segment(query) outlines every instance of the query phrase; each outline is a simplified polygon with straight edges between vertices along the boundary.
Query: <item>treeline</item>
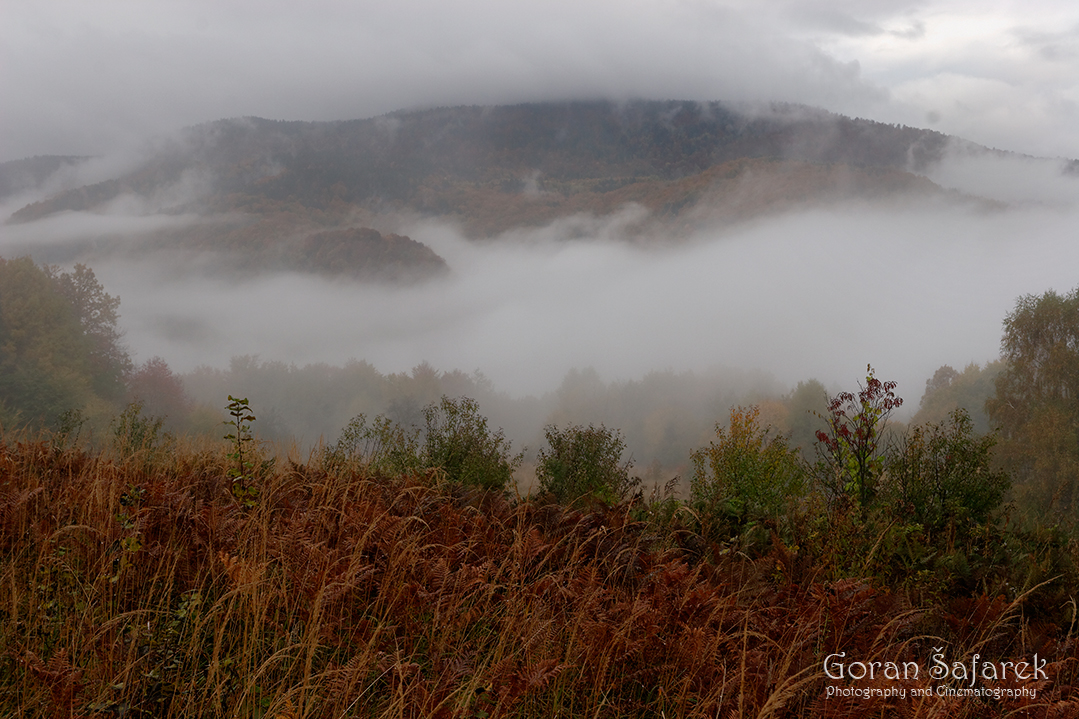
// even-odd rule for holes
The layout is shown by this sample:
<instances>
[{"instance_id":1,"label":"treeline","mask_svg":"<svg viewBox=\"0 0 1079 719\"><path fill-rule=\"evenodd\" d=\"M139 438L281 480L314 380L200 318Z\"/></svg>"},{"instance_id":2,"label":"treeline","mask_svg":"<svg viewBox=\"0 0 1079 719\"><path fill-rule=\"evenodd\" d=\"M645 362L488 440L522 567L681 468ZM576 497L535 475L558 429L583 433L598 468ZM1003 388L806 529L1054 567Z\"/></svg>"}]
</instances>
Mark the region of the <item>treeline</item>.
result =
<instances>
[{"instance_id":1,"label":"treeline","mask_svg":"<svg viewBox=\"0 0 1079 719\"><path fill-rule=\"evenodd\" d=\"M627 451L642 470L656 475L684 473L691 450L708 439L716 417L724 417L729 407L739 403L761 403L768 421L783 432L790 432L795 445L811 450L813 434L819 422L813 413L826 408L826 388L818 381L802 382L790 393L767 374L725 369L703 372L655 371L635 380L606 381L592 368L570 370L555 390L538 396L513 397L499 390L481 372L440 371L425 362L408 372L383 374L366 361L351 361L342 366L312 364L301 366L246 356L234 358L227 369L202 367L182 376L190 398L205 410L221 406L221 398L230 393L249 398L261 407L259 436L277 441L297 440L304 449L335 437L355 415L382 416L405 427L421 426L423 408L445 396L474 398L490 420L525 450L529 465L544 441L544 425L593 424L619 428L626 438Z\"/></svg>"}]
</instances>

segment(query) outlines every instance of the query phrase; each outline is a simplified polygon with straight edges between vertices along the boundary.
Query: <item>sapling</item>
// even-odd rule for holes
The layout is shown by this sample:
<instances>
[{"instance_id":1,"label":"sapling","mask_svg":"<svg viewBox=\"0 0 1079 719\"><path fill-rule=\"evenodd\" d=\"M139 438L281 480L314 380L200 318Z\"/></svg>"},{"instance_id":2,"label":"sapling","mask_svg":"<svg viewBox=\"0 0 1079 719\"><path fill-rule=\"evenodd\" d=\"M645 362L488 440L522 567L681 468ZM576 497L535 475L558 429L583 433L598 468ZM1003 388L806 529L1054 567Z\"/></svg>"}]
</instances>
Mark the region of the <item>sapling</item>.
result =
<instances>
[{"instance_id":1,"label":"sapling","mask_svg":"<svg viewBox=\"0 0 1079 719\"><path fill-rule=\"evenodd\" d=\"M259 493L257 488L251 484L253 478L252 471L254 464L249 458L245 460L245 446L254 441L250 431L251 423L256 419L249 406L249 400L236 398L229 394L227 408L232 419L223 422L234 429L225 435L225 439L235 443L235 450L227 455L228 459L236 464L228 469L227 474L231 481L231 490L234 497L247 509L253 508L257 502ZM252 450L247 450L248 458Z\"/></svg>"}]
</instances>

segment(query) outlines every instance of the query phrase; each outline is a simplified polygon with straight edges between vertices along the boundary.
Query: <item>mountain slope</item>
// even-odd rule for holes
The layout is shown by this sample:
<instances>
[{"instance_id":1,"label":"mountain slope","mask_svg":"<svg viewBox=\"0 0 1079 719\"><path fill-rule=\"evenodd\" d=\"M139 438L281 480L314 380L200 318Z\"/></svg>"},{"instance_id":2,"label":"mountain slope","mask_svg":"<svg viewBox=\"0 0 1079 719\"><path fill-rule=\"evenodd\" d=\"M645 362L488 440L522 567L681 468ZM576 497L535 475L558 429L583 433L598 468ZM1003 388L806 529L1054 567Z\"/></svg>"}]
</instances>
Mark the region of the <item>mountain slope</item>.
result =
<instances>
[{"instance_id":1,"label":"mountain slope","mask_svg":"<svg viewBox=\"0 0 1079 719\"><path fill-rule=\"evenodd\" d=\"M716 103L638 102L620 105L606 101L490 107L461 107L397 113L373 119L327 123L281 122L249 118L219 121L189 129L184 138L161 151L138 171L114 180L66 192L16 212L15 220L28 220L62 210L91 209L126 191L146 196L194 170L210 171L215 196L246 194L277 201L296 200L308 207L325 208L336 199L351 203L388 201L439 214L452 209L444 199L463 183L510 193L528 188L530 179L566 193L606 191L632 183L678 180L738 158L765 158L919 171L941 157L948 138L940 133L847 118L796 106L783 106L755 116Z\"/></svg>"},{"instance_id":2,"label":"mountain slope","mask_svg":"<svg viewBox=\"0 0 1079 719\"><path fill-rule=\"evenodd\" d=\"M393 234L392 221L378 219L405 214L451 219L473 237L492 237L516 227L541 225L575 214L609 215L631 204L645 208L650 222L662 222L667 230L742 221L759 215L854 199L872 201L900 197L924 198L948 194L919 174L941 159L952 139L938 132L848 118L800 106L784 105L749 109L714 103L640 101L621 104L599 101L403 111L371 119L334 122L288 122L246 118L199 125L156 147L136 170L103 182L77 187L41 199L14 211L8 222L28 223L70 211L110 212L122 198L133 199L143 213L192 213L220 220L183 231L156 233L150 243L228 252L254 267L276 265L286 256L297 270L329 272L328 267L305 265L294 251L319 232L376 227ZM360 244L331 263L334 272L369 276L388 247ZM434 270L440 262L397 246L392 264L415 261L418 274ZM360 246L369 247L371 255L356 255Z\"/></svg>"}]
</instances>

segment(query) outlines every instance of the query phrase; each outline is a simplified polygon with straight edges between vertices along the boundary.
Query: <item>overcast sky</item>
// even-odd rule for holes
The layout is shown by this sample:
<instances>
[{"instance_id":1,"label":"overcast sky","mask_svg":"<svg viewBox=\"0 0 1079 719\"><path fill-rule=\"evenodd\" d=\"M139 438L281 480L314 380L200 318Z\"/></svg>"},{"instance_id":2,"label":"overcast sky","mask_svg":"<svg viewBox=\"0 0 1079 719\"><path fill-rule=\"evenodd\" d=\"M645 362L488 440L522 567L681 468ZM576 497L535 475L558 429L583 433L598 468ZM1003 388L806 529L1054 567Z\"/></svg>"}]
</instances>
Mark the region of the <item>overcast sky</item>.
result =
<instances>
[{"instance_id":1,"label":"overcast sky","mask_svg":"<svg viewBox=\"0 0 1079 719\"><path fill-rule=\"evenodd\" d=\"M404 0L369 2L266 0L5 0L0 6L0 161L40 154L105 154L159 133L205 121L248 114L277 119L331 120L367 117L397 109L446 104L479 104L603 96L618 98L794 101L871 119L937 129L995 147L1039 155L1079 157L1079 3L1067 0L925 0L551 0L544 2L493 0Z\"/></svg>"}]
</instances>

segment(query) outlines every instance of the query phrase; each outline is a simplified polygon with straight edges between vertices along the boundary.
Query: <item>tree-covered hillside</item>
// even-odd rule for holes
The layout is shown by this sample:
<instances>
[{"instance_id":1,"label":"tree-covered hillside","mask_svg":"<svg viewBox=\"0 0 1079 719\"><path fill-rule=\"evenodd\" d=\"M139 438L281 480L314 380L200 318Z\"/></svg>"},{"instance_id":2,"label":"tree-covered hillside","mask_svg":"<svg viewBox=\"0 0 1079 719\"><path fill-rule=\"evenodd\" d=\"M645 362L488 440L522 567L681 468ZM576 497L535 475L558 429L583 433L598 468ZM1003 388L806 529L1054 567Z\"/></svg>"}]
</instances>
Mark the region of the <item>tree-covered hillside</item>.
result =
<instances>
[{"instance_id":1,"label":"tree-covered hillside","mask_svg":"<svg viewBox=\"0 0 1079 719\"><path fill-rule=\"evenodd\" d=\"M914 181L911 175L896 186L892 176L922 170L941 158L949 138L936 132L848 118L796 105L749 109L714 103L597 101L403 111L371 119L334 122L287 122L250 118L223 120L190 128L180 138L164 143L136 170L118 178L62 192L17 210L11 220L25 222L63 211L94 209L124 194L159 198L162 189L197 177L203 182L196 192L175 198L174 207L202 211L302 208L308 212L339 212L349 207L404 209L465 220L475 233L486 234L582 211L608 212L629 201L671 214L694 205L702 183L712 184L716 167L729 179L749 170L779 176L810 167L844 167L855 176L846 190L873 188L891 193ZM805 175L791 187L794 201L818 184ZM492 217L496 206L508 202L512 208Z\"/></svg>"},{"instance_id":2,"label":"tree-covered hillside","mask_svg":"<svg viewBox=\"0 0 1079 719\"><path fill-rule=\"evenodd\" d=\"M446 262L404 234L408 221L423 218L448 221L473 238L492 238L515 228L543 226L570 216L610 216L627 208L638 208L622 235L645 241L683 237L701 227L727 226L767 215L850 202L922 202L943 198L992 203L947 192L920 174L940 160L953 139L936 132L848 118L801 106L739 107L720 103L583 101L486 107L456 107L398 112L370 119L330 122L289 122L250 118L222 120L196 126L153 144L132 169L110 178L79 186L73 158L37 158L0 165L0 184L37 189L37 199L13 211L6 222L21 226L21 236L34 236L37 221L67 213L164 218L138 231L137 251L119 235L99 232L62 256L38 254L62 251L31 243L19 248L46 262L89 262L115 245L125 253L167 250L206 257L222 268L255 271L284 269L368 280L419 280L445 272ZM332 261L307 261L309 245L360 235L368 239L334 249ZM50 168L67 173L62 183L48 181ZM989 152L966 144L970 152Z\"/></svg>"}]
</instances>

